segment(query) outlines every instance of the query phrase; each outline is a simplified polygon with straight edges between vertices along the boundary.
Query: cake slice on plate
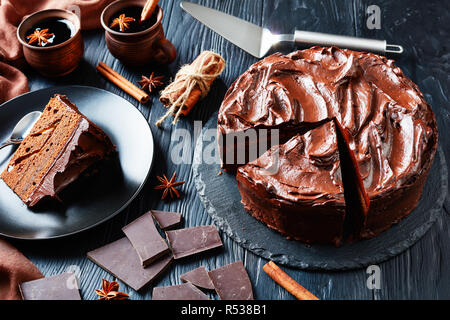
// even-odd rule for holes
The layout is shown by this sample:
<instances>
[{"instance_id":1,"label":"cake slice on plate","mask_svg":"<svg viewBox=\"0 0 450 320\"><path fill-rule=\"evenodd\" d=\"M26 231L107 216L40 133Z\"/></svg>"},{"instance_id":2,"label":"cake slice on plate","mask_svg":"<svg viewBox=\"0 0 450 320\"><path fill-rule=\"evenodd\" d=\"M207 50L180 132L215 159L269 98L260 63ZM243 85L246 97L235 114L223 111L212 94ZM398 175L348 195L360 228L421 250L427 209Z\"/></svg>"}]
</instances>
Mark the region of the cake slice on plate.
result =
<instances>
[{"instance_id":1,"label":"cake slice on plate","mask_svg":"<svg viewBox=\"0 0 450 320\"><path fill-rule=\"evenodd\" d=\"M32 207L45 198L57 198L58 193L74 181L89 167L115 151L115 147L108 136L95 124L86 118L75 105L70 102L67 97L57 94L49 101L42 114L30 132L17 149L3 173L0 176L5 182L21 199L27 206Z\"/></svg>"}]
</instances>

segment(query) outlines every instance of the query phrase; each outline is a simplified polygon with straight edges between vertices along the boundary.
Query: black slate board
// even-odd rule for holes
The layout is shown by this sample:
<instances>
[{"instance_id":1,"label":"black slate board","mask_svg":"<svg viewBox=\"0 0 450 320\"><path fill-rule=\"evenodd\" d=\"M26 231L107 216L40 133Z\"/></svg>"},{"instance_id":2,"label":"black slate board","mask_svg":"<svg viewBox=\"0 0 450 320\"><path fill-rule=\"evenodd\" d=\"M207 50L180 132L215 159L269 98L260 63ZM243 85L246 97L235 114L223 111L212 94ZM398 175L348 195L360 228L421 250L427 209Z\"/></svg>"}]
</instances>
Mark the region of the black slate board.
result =
<instances>
[{"instance_id":1,"label":"black slate board","mask_svg":"<svg viewBox=\"0 0 450 320\"><path fill-rule=\"evenodd\" d=\"M209 135L202 144L202 138L207 130L216 130L217 112L209 120L204 127L195 147L193 168L195 182L201 201L217 226L241 246L264 258L269 259L286 266L304 269L339 270L355 269L382 262L399 254L417 242L430 228L442 212L442 206L447 194L447 167L443 150L439 147L425 186L423 192L422 198L417 207L409 216L375 238L354 243L347 243L338 248L324 245L306 245L300 242L287 239L279 233L269 228L249 215L240 203L241 197L237 187L235 175L224 172L219 176L220 166L217 152L214 153L215 159L214 164L208 164L202 159L205 149L209 148L205 154L211 150L211 144Z\"/></svg>"}]
</instances>

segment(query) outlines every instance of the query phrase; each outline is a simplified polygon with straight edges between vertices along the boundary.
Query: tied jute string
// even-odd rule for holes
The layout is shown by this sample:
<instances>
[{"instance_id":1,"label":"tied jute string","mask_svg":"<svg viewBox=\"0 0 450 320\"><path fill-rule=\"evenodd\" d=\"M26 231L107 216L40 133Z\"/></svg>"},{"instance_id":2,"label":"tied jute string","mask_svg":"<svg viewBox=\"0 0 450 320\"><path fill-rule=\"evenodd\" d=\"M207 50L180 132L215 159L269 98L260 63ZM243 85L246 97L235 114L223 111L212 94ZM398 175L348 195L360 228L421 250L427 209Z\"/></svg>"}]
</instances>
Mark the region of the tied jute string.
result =
<instances>
[{"instance_id":1,"label":"tied jute string","mask_svg":"<svg viewBox=\"0 0 450 320\"><path fill-rule=\"evenodd\" d=\"M174 119L172 123L176 124L181 114L188 114L199 99L203 99L208 93L213 82L223 71L225 67L225 60L219 55L210 51L203 51L192 64L184 65L178 72L174 81L165 88L161 93L161 101L170 109L156 123L157 127L161 125L167 117L174 114Z\"/></svg>"}]
</instances>

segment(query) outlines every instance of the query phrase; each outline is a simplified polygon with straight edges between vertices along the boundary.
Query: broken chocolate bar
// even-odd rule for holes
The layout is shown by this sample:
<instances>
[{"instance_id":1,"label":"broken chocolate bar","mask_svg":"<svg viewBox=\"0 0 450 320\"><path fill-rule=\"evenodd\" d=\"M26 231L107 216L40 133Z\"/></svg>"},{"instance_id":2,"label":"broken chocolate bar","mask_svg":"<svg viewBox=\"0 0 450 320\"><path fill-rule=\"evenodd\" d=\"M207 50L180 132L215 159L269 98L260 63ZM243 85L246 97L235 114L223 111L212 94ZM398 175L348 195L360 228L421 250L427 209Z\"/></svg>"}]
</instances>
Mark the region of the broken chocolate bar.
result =
<instances>
[{"instance_id":1,"label":"broken chocolate bar","mask_svg":"<svg viewBox=\"0 0 450 320\"><path fill-rule=\"evenodd\" d=\"M162 257L145 268L143 268L140 260L129 239L126 237L120 239L95 250L88 252L87 256L92 261L124 282L132 288L137 291L153 280L169 266L173 259L171 254Z\"/></svg>"},{"instance_id":2,"label":"broken chocolate bar","mask_svg":"<svg viewBox=\"0 0 450 320\"><path fill-rule=\"evenodd\" d=\"M166 235L173 253L174 259L178 259L192 255L222 246L222 242L216 227L212 225L210 226L202 226L183 229L179 229L171 231L166 231Z\"/></svg>"},{"instance_id":3,"label":"broken chocolate bar","mask_svg":"<svg viewBox=\"0 0 450 320\"><path fill-rule=\"evenodd\" d=\"M200 267L181 275L180 278L183 282L187 282L191 283L197 287L212 290L214 289L214 286L204 266Z\"/></svg>"},{"instance_id":4,"label":"broken chocolate bar","mask_svg":"<svg viewBox=\"0 0 450 320\"><path fill-rule=\"evenodd\" d=\"M242 262L242 260L234 263L226 265L220 268L210 271L209 275L213 283L217 293L222 300L253 300L253 295L252 286L250 280Z\"/></svg>"},{"instance_id":5,"label":"broken chocolate bar","mask_svg":"<svg viewBox=\"0 0 450 320\"><path fill-rule=\"evenodd\" d=\"M180 224L182 215L178 213L172 212L168 212L155 210L151 210L150 212L153 216L157 222L160 228L164 230L172 228Z\"/></svg>"},{"instance_id":6,"label":"broken chocolate bar","mask_svg":"<svg viewBox=\"0 0 450 320\"><path fill-rule=\"evenodd\" d=\"M122 230L130 241L137 253L143 266L147 266L159 258L163 255L167 254L170 250L166 242L159 233L154 223L152 215L148 213L146 213L126 226L122 228Z\"/></svg>"},{"instance_id":7,"label":"broken chocolate bar","mask_svg":"<svg viewBox=\"0 0 450 320\"><path fill-rule=\"evenodd\" d=\"M24 300L81 300L78 283L75 273L65 273L53 276L22 283L19 285L19 289Z\"/></svg>"},{"instance_id":8,"label":"broken chocolate bar","mask_svg":"<svg viewBox=\"0 0 450 320\"><path fill-rule=\"evenodd\" d=\"M208 296L201 291L189 282L184 284L171 286L161 287L154 287L152 295L152 300L209 300Z\"/></svg>"}]
</instances>

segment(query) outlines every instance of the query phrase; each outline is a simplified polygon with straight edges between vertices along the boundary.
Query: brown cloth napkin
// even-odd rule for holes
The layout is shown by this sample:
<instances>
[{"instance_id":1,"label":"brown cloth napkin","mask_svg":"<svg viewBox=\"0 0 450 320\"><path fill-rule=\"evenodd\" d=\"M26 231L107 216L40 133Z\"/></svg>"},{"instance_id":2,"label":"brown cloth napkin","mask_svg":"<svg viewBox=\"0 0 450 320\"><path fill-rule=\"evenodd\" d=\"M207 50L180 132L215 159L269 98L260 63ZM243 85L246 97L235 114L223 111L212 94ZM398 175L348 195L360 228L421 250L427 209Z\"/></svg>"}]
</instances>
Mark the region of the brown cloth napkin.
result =
<instances>
[{"instance_id":1,"label":"brown cloth napkin","mask_svg":"<svg viewBox=\"0 0 450 320\"><path fill-rule=\"evenodd\" d=\"M59 9L67 9L71 10L74 6L78 7L81 14L81 25L82 29L94 29L100 27L100 15L105 6L115 0L12 0L0 0L0 21L2 26L0 29L0 104L20 94L28 91L28 83L26 78L21 71L10 66L20 66L23 62L23 55L22 48L16 37L17 28L23 18L39 10L54 8Z\"/></svg>"},{"instance_id":2,"label":"brown cloth napkin","mask_svg":"<svg viewBox=\"0 0 450 320\"><path fill-rule=\"evenodd\" d=\"M22 72L15 68L5 63L0 62L0 104L16 96L24 93L29 91L28 82L27 78Z\"/></svg>"},{"instance_id":3,"label":"brown cloth napkin","mask_svg":"<svg viewBox=\"0 0 450 320\"><path fill-rule=\"evenodd\" d=\"M43 276L36 266L15 248L4 240L0 239L0 300L19 300L21 297L18 287L20 283L37 279L42 278Z\"/></svg>"}]
</instances>

